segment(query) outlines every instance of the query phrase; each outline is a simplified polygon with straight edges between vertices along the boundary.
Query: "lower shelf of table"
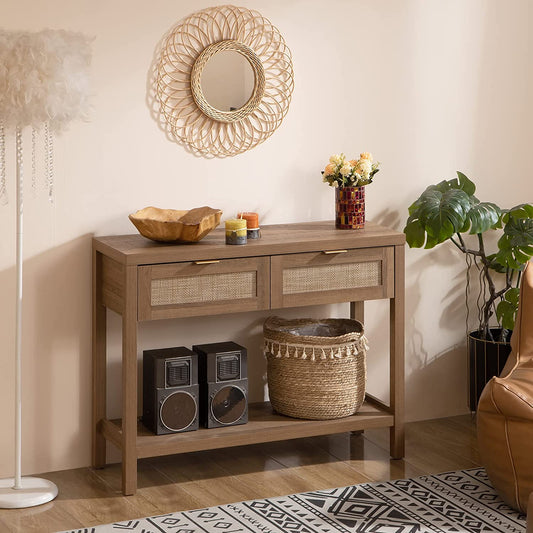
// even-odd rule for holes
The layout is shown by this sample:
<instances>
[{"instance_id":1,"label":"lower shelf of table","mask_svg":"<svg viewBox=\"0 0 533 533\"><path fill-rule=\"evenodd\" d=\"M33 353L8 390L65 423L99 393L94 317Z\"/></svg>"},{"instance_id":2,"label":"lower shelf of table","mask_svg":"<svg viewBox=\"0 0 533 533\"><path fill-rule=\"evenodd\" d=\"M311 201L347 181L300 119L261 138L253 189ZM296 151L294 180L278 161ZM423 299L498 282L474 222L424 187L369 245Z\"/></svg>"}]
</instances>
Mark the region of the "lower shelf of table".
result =
<instances>
[{"instance_id":1,"label":"lower shelf of table","mask_svg":"<svg viewBox=\"0 0 533 533\"><path fill-rule=\"evenodd\" d=\"M299 420L274 413L269 403L249 404L249 420L248 424L209 429L200 429L195 431L155 436L139 422L136 443L137 457L141 458L213 449L306 437L363 430L372 428L389 427L394 426L394 416L388 412L366 402L356 414L348 417L331 420ZM117 420L103 420L100 429L107 440L114 443L120 450L122 446L122 438L121 419Z\"/></svg>"}]
</instances>

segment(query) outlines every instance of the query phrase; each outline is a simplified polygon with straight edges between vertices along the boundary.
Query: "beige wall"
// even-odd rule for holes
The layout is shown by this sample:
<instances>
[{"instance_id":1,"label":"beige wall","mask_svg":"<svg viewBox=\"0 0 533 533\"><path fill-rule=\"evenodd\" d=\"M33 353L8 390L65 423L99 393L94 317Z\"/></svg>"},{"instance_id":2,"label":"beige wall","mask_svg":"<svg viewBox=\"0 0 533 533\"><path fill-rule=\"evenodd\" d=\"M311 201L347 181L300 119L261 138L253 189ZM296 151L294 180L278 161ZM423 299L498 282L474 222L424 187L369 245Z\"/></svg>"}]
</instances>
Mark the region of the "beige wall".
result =
<instances>
[{"instance_id":1,"label":"beige wall","mask_svg":"<svg viewBox=\"0 0 533 533\"><path fill-rule=\"evenodd\" d=\"M430 182L451 177L458 168L477 180L479 197L509 206L533 198L529 149L531 126L531 17L527 0L401 0L298 0L242 0L241 5L259 10L280 29L293 53L296 85L290 110L279 130L263 145L235 158L209 160L195 157L166 139L151 117L146 101L146 80L156 43L171 25L194 10L216 3L185 0L46 1L3 0L0 6L0 24L7 29L37 30L48 27L78 30L95 36L93 66L94 110L90 123L74 125L56 143L56 201L50 206L42 189L36 196L27 188L25 254L23 469L26 474L90 464L90 235L132 233L127 214L147 205L184 209L206 204L223 209L227 217L242 209L259 211L262 224L327 219L333 217L333 190L321 183L320 171L330 154L342 151L351 156L368 149L382 162L382 171L367 191L368 218L402 230L408 205ZM466 413L466 364L464 352L463 260L450 246L431 251L407 250L407 415L410 420ZM0 476L12 475L13 452L14 250L15 198L12 157L8 169L11 202L0 210L0 227L4 228L0 246ZM258 348L264 312L213 318L166 321L140 326L140 349L233 339L250 347L252 400L264 396L264 365ZM382 392L387 373L385 335L387 305L368 305L367 328L371 344L369 384L373 391ZM119 415L119 317L109 316L110 416ZM287 316L346 315L345 305L287 311ZM12 138L8 141L8 153L13 154Z\"/></svg>"}]
</instances>

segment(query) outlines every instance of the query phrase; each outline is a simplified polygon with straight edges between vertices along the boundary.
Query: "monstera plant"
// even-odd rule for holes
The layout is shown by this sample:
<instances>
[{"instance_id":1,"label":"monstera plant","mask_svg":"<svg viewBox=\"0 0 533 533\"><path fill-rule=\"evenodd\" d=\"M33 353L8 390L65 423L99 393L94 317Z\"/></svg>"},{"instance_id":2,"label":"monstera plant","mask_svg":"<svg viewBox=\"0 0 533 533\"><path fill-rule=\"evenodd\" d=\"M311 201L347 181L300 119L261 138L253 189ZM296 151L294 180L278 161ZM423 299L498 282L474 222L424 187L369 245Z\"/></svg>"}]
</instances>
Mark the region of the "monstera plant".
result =
<instances>
[{"instance_id":1,"label":"monstera plant","mask_svg":"<svg viewBox=\"0 0 533 533\"><path fill-rule=\"evenodd\" d=\"M520 276L525 265L533 255L533 204L521 204L509 209L502 209L494 203L479 201L475 195L476 186L462 173L457 171L457 178L429 186L409 208L409 216L404 230L409 247L430 248L449 240L465 255L469 283L471 268L478 268L480 283L480 291L477 299L479 324L478 329L479 338L492 341L506 340L508 331L513 329L518 304ZM488 251L485 236L495 230L499 230L499 237L493 251ZM497 328L491 328L490 323L495 321L499 324Z\"/></svg>"}]
</instances>

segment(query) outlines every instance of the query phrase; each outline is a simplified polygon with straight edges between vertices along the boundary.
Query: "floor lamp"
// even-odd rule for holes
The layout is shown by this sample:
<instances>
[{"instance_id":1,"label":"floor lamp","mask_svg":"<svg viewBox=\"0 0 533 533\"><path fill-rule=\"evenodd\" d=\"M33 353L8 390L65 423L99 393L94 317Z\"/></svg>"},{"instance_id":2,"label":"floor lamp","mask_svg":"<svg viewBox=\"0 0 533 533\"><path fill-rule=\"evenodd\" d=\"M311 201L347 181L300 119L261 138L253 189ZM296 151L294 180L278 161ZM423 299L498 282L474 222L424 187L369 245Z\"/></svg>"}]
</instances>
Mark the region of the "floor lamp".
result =
<instances>
[{"instance_id":1,"label":"floor lamp","mask_svg":"<svg viewBox=\"0 0 533 533\"><path fill-rule=\"evenodd\" d=\"M22 477L22 327L23 259L23 128L32 127L32 183L35 187L35 144L38 133L44 129L45 178L50 200L53 200L53 135L62 131L71 120L85 117L88 107L88 87L90 56L89 40L81 34L59 30L45 30L38 32L9 32L0 30L0 64L6 68L0 69L0 171L0 203L7 204L6 161L6 136L14 131L16 147L16 186L17 208L16 231L16 269L17 273L16 294L15 385L15 454L14 477L0 480L0 508L23 508L43 504L54 499L58 492L57 485L47 480L34 477Z\"/></svg>"}]
</instances>

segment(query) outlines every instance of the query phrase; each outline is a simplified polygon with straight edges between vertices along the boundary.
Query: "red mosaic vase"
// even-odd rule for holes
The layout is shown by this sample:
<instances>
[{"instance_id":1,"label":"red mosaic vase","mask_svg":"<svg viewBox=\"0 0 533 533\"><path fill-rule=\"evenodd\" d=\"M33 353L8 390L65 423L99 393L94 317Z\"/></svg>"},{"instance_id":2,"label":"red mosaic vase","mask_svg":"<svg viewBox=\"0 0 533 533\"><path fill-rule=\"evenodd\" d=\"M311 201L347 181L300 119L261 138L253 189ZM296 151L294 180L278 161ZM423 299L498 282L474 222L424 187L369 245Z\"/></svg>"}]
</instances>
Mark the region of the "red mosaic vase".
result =
<instances>
[{"instance_id":1,"label":"red mosaic vase","mask_svg":"<svg viewBox=\"0 0 533 533\"><path fill-rule=\"evenodd\" d=\"M344 187L335 189L335 221L337 229L360 229L364 227L365 223L365 189L362 185L361 187Z\"/></svg>"}]
</instances>

